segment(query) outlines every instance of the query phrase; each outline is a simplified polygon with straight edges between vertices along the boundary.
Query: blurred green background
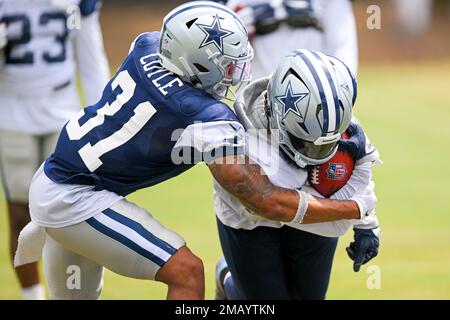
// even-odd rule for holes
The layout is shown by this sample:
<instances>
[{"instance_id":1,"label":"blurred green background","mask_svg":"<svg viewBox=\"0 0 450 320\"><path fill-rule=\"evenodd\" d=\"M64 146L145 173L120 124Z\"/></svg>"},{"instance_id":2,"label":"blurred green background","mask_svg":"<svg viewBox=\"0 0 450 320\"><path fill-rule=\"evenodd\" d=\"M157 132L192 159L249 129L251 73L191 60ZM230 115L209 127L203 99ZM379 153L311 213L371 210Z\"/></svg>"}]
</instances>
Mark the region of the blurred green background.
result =
<instances>
[{"instance_id":1,"label":"blurred green background","mask_svg":"<svg viewBox=\"0 0 450 320\"><path fill-rule=\"evenodd\" d=\"M450 293L450 179L450 135L450 42L448 38L450 8L444 3L437 7L429 29L422 35L399 35L387 3L380 0L383 10L383 30L368 31L365 27L367 2L361 1L355 4L359 35L361 64L358 76L359 95L355 113L381 154L384 164L373 169L379 201L377 211L383 231L379 256L369 264L379 266L381 273L381 289L371 290L367 288L367 266L355 275L344 248L351 240L351 233L341 238L335 259L328 299L450 299ZM163 224L184 236L189 246L205 262L208 300L214 297L214 264L221 255L212 203L212 188L210 176L204 164L198 166L179 177L132 195L129 199L146 208ZM159 29L161 18L168 8L147 3L145 11L141 3L129 7L126 14L127 28L117 22L123 11L119 1L104 5L102 16L105 44L112 66L118 66L125 55L134 36L142 32ZM124 278L107 271L101 299L165 299L166 287L160 283ZM5 201L0 199L0 208L0 299L19 299L19 289L7 253L7 219Z\"/></svg>"}]
</instances>

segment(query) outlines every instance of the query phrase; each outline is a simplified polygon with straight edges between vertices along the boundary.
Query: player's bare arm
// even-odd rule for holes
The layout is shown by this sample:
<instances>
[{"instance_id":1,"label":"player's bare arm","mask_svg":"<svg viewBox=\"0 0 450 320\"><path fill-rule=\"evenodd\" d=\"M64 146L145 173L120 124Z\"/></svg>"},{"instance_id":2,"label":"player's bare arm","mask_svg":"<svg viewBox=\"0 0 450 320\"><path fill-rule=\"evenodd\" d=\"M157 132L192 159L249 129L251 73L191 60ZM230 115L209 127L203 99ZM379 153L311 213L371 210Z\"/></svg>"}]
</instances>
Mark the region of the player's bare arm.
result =
<instances>
[{"instance_id":1,"label":"player's bare arm","mask_svg":"<svg viewBox=\"0 0 450 320\"><path fill-rule=\"evenodd\" d=\"M216 180L221 186L234 196L249 209L268 219L289 222L295 219L298 209L301 195L295 190L275 186L263 172L262 168L256 164L251 164L246 156L242 155L238 156L229 156L208 164L209 169ZM326 222L347 219L360 219L360 213L359 208L356 202L351 200L341 200L319 199L307 194L308 198L308 206L304 217L301 223L305 224L312 223Z\"/></svg>"}]
</instances>

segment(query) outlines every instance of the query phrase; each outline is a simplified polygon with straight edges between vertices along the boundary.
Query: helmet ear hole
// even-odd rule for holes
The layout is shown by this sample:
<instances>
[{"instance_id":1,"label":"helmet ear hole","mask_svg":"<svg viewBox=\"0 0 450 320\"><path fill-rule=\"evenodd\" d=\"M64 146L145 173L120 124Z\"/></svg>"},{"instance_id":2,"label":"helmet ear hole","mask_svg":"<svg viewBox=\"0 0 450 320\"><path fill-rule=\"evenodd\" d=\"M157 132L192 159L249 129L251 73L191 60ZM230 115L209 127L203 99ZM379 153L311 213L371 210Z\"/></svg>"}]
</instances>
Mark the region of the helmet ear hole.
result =
<instances>
[{"instance_id":1,"label":"helmet ear hole","mask_svg":"<svg viewBox=\"0 0 450 320\"><path fill-rule=\"evenodd\" d=\"M195 18L187 22L186 23L187 28L190 29L194 22L198 20L198 18Z\"/></svg>"},{"instance_id":2,"label":"helmet ear hole","mask_svg":"<svg viewBox=\"0 0 450 320\"><path fill-rule=\"evenodd\" d=\"M199 72L209 72L209 69L198 63L195 63L193 64Z\"/></svg>"},{"instance_id":3,"label":"helmet ear hole","mask_svg":"<svg viewBox=\"0 0 450 320\"><path fill-rule=\"evenodd\" d=\"M316 117L318 117L318 116L322 111L322 105L321 103L317 105L316 112Z\"/></svg>"},{"instance_id":4,"label":"helmet ear hole","mask_svg":"<svg viewBox=\"0 0 450 320\"><path fill-rule=\"evenodd\" d=\"M341 99L339 99L339 105L341 114L344 114L345 110L344 111L344 106Z\"/></svg>"}]
</instances>

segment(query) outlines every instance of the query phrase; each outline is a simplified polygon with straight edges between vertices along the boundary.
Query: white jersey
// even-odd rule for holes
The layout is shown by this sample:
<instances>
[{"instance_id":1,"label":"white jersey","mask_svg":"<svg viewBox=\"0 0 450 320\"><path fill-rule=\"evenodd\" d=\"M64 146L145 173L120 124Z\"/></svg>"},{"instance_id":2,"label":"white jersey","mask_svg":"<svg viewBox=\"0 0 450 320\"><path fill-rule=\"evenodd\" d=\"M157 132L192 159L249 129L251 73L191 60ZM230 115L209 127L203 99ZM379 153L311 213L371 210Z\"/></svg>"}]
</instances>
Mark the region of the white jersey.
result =
<instances>
[{"instance_id":1,"label":"white jersey","mask_svg":"<svg viewBox=\"0 0 450 320\"><path fill-rule=\"evenodd\" d=\"M98 18L99 1L95 0L0 0L0 22L6 25L7 44L1 51L0 84L0 128L27 132L33 134L41 134L57 131L80 107L76 85L76 76L78 70L88 103L94 103L100 96L105 83L109 80L109 69L103 48Z\"/></svg>"},{"instance_id":2,"label":"white jersey","mask_svg":"<svg viewBox=\"0 0 450 320\"><path fill-rule=\"evenodd\" d=\"M44 165L42 165L35 174L32 181L29 194L30 214L32 221L37 225L50 228L59 228L79 223L86 220L108 208L123 198L123 197L107 190L95 191L93 186L62 184L56 183L49 179L44 172Z\"/></svg>"},{"instance_id":3,"label":"white jersey","mask_svg":"<svg viewBox=\"0 0 450 320\"><path fill-rule=\"evenodd\" d=\"M257 130L250 130L246 132L246 154L253 162L259 165L272 183L276 185L292 189L299 189L307 182L307 172L303 169L294 166L285 160L278 151L278 148L273 147L267 140L266 135L259 135ZM253 229L259 226L265 226L279 228L283 223L266 219L254 213L241 204L239 200L230 194L213 178L214 191L214 203L216 215L223 224L238 229Z\"/></svg>"},{"instance_id":4,"label":"white jersey","mask_svg":"<svg viewBox=\"0 0 450 320\"><path fill-rule=\"evenodd\" d=\"M318 51L338 58L348 65L355 75L358 67L358 59L357 36L354 16L350 0L291 0L293 5L298 2L298 8L309 10L308 14L315 18L323 30L312 27L293 27L282 21L274 31L263 34L256 34L252 40L252 45L255 51L255 56L252 62L252 68L253 78L259 78L269 75L276 67L283 56L295 50L303 48ZM232 10L244 6L252 6L254 20L263 19L285 21L289 14L282 0L229 0L227 4ZM262 5L269 5L271 8L263 8ZM264 12L259 18L257 12Z\"/></svg>"}]
</instances>

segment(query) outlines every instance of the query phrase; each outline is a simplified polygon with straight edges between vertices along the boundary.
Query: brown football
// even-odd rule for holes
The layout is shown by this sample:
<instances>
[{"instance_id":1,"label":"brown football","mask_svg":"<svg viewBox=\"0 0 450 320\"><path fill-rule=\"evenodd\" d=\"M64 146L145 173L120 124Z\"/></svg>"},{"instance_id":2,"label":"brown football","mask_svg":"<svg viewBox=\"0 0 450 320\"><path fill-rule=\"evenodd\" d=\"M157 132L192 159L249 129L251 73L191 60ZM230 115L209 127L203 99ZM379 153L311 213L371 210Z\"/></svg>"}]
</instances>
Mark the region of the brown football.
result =
<instances>
[{"instance_id":1,"label":"brown football","mask_svg":"<svg viewBox=\"0 0 450 320\"><path fill-rule=\"evenodd\" d=\"M318 192L325 197L328 198L344 186L351 177L354 167L354 160L348 152L341 151L337 151L335 155L327 162L321 165L308 167L308 179L310 186L314 188ZM341 138L344 139L348 138L345 132Z\"/></svg>"}]
</instances>

